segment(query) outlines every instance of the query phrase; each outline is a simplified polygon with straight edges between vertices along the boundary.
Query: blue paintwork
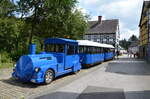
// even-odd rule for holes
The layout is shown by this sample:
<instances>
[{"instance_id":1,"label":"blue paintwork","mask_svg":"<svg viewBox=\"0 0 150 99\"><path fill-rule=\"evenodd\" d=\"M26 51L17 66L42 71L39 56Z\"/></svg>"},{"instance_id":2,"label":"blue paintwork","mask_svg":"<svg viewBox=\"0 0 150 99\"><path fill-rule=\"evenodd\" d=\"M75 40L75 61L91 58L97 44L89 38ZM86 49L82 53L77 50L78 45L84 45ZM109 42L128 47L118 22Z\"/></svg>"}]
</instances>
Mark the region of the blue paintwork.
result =
<instances>
[{"instance_id":1,"label":"blue paintwork","mask_svg":"<svg viewBox=\"0 0 150 99\"><path fill-rule=\"evenodd\" d=\"M35 54L36 52L36 45L35 44L31 44L29 50L30 50L30 54Z\"/></svg>"},{"instance_id":2,"label":"blue paintwork","mask_svg":"<svg viewBox=\"0 0 150 99\"><path fill-rule=\"evenodd\" d=\"M81 53L80 56L80 60L82 65L92 64L104 61L104 54L102 53L95 54L91 54Z\"/></svg>"},{"instance_id":3,"label":"blue paintwork","mask_svg":"<svg viewBox=\"0 0 150 99\"><path fill-rule=\"evenodd\" d=\"M78 43L76 40L67 39L61 38L50 38L48 39L47 39L43 42L46 44L63 44L76 45L77 47Z\"/></svg>"},{"instance_id":4,"label":"blue paintwork","mask_svg":"<svg viewBox=\"0 0 150 99\"><path fill-rule=\"evenodd\" d=\"M43 83L44 81L44 77L45 73L48 69L52 69L54 71L55 75L55 77L71 72L75 72L81 69L81 63L80 65L79 55L77 54L69 55L65 54L67 53L67 45L72 45L77 46L78 44L79 43L74 40L65 39L59 38L52 38L45 40L44 44L64 44L65 48L65 49L64 53L48 52L42 52L39 54L35 54L35 45L31 45L30 48L30 55L27 55L21 56L16 65L14 72L12 74L13 77L22 81L26 82L30 81L36 83ZM35 72L35 68L40 68L39 72Z\"/></svg>"},{"instance_id":5,"label":"blue paintwork","mask_svg":"<svg viewBox=\"0 0 150 99\"><path fill-rule=\"evenodd\" d=\"M16 78L23 81L27 82L34 78L35 79L37 79L39 83L44 81L43 79L39 79L44 77L45 70L50 69L48 68L53 68L51 69L56 70L57 62L56 56L55 58L52 54L37 54L35 55L27 55L21 56L19 60L16 65L15 72L14 71L12 75L15 79ZM42 69L37 73L35 72L35 68L37 68L38 67ZM51 58L50 60L47 58Z\"/></svg>"},{"instance_id":6,"label":"blue paintwork","mask_svg":"<svg viewBox=\"0 0 150 99\"><path fill-rule=\"evenodd\" d=\"M114 55L114 53L112 52L108 52L110 53L104 53L104 60L108 60L113 59Z\"/></svg>"}]
</instances>

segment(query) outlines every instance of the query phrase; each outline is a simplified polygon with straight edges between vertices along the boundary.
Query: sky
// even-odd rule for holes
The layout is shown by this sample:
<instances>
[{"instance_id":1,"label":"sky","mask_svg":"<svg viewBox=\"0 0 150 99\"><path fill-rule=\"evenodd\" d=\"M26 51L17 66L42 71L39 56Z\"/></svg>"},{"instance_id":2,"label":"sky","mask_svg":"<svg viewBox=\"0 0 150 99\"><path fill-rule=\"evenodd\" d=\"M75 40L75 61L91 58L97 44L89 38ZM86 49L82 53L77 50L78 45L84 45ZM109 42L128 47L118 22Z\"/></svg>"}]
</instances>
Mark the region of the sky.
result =
<instances>
[{"instance_id":1,"label":"sky","mask_svg":"<svg viewBox=\"0 0 150 99\"><path fill-rule=\"evenodd\" d=\"M86 13L90 15L91 20L96 20L98 19L97 16L102 16L102 20L111 19L119 19L120 35L120 39L130 39L128 38L134 34L138 37L139 37L139 27L138 27L141 15L142 8L143 2L143 0L78 0L78 6L84 14L85 13Z\"/></svg>"}]
</instances>

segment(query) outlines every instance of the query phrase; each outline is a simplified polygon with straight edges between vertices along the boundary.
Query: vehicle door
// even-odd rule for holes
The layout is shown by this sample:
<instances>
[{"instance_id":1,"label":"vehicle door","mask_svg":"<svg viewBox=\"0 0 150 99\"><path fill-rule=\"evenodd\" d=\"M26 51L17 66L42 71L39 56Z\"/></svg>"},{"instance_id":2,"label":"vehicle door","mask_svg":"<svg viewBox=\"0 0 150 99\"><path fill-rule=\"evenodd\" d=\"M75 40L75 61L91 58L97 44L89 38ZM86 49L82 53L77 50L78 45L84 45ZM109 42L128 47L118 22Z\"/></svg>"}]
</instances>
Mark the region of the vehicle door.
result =
<instances>
[{"instance_id":1,"label":"vehicle door","mask_svg":"<svg viewBox=\"0 0 150 99\"><path fill-rule=\"evenodd\" d=\"M66 50L67 48L66 52L65 63L65 69L69 69L73 67L75 62L78 61L79 61L77 52L76 51L76 46L72 45L66 45Z\"/></svg>"}]
</instances>

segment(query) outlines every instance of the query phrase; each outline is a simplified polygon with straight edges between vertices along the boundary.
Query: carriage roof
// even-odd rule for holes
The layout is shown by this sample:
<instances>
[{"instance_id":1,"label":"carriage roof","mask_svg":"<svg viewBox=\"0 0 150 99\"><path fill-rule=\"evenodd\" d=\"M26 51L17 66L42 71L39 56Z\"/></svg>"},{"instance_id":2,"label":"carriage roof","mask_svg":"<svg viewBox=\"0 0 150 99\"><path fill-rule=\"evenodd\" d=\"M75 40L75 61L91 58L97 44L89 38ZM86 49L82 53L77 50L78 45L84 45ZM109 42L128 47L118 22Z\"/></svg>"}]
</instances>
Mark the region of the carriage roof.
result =
<instances>
[{"instance_id":1,"label":"carriage roof","mask_svg":"<svg viewBox=\"0 0 150 99\"><path fill-rule=\"evenodd\" d=\"M44 43L47 44L67 44L74 45L78 45L78 42L75 40L68 39L62 38L49 38L45 40Z\"/></svg>"},{"instance_id":2,"label":"carriage roof","mask_svg":"<svg viewBox=\"0 0 150 99\"><path fill-rule=\"evenodd\" d=\"M114 46L107 44L99 43L87 40L77 40L78 44L81 46L92 46L97 47L110 48L114 48Z\"/></svg>"}]
</instances>

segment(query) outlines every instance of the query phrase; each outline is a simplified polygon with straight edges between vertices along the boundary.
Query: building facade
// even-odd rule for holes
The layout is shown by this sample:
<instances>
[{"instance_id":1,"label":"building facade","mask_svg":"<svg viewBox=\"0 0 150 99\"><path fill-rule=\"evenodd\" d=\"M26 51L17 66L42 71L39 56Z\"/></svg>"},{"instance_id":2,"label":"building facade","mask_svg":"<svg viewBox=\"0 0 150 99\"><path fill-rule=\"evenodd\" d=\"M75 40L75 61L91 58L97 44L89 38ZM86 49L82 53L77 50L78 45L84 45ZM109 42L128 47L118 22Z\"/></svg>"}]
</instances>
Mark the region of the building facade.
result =
<instances>
[{"instance_id":1,"label":"building facade","mask_svg":"<svg viewBox=\"0 0 150 99\"><path fill-rule=\"evenodd\" d=\"M102 16L98 16L98 20L96 21L89 21L89 28L87 32L85 33L84 38L84 39L96 42L110 44L116 47L117 48L119 44L119 39L120 35L119 30L119 21L118 19L106 20L102 20Z\"/></svg>"},{"instance_id":2,"label":"building facade","mask_svg":"<svg viewBox=\"0 0 150 99\"><path fill-rule=\"evenodd\" d=\"M150 1L145 1L144 0L141 14L140 25L139 23L140 33L140 57L145 59L149 61L150 61Z\"/></svg>"}]
</instances>

